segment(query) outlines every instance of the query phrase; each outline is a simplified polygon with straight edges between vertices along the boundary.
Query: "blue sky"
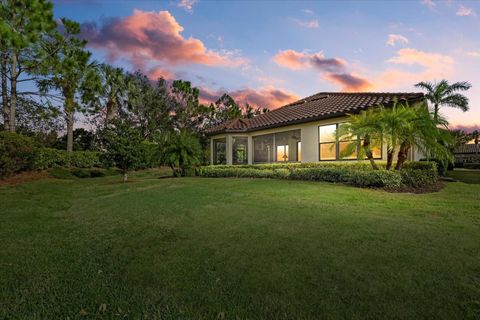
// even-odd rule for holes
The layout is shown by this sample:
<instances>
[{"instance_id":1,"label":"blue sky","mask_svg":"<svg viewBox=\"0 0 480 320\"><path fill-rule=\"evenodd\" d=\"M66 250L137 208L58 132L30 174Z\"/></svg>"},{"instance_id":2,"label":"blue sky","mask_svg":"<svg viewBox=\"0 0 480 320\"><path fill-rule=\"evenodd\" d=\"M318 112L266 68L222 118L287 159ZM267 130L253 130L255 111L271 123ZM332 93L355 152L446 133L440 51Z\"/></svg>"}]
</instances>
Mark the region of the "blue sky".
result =
<instances>
[{"instance_id":1,"label":"blue sky","mask_svg":"<svg viewBox=\"0 0 480 320\"><path fill-rule=\"evenodd\" d=\"M201 88L205 100L212 99L226 91L240 101L275 108L296 99L322 91L415 91L413 84L419 81L431 81L445 78L451 81L470 81L474 87L467 94L471 100L471 112L444 109L444 113L453 125L480 126L480 1L434 1L430 0L408 1L277 1L208 1L204 0L154 1L63 1L54 2L56 17L67 17L84 24L84 36L90 40L89 48L97 59L121 66L129 70L140 69L152 78L162 76L168 79L182 78Z\"/></svg>"}]
</instances>

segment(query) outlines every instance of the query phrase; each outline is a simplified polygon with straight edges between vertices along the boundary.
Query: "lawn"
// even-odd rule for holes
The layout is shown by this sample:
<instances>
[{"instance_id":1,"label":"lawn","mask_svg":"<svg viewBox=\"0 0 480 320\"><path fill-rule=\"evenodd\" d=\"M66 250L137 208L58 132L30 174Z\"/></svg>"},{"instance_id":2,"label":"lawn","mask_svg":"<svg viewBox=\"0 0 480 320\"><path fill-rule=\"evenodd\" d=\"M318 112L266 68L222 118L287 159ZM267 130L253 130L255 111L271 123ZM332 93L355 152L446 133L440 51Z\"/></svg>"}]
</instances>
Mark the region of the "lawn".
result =
<instances>
[{"instance_id":1,"label":"lawn","mask_svg":"<svg viewBox=\"0 0 480 320\"><path fill-rule=\"evenodd\" d=\"M452 171L447 171L447 176L451 177L455 179L466 183L475 184L480 184L480 170L466 169L456 169Z\"/></svg>"},{"instance_id":2,"label":"lawn","mask_svg":"<svg viewBox=\"0 0 480 320\"><path fill-rule=\"evenodd\" d=\"M128 184L117 183L120 177L68 180L44 180L0 187L0 318L57 319L141 318L156 319L373 319L479 319L480 313L480 186L458 182L450 183L437 194L397 194L325 183L272 180L186 178L159 179L150 173L134 176Z\"/></svg>"}]
</instances>

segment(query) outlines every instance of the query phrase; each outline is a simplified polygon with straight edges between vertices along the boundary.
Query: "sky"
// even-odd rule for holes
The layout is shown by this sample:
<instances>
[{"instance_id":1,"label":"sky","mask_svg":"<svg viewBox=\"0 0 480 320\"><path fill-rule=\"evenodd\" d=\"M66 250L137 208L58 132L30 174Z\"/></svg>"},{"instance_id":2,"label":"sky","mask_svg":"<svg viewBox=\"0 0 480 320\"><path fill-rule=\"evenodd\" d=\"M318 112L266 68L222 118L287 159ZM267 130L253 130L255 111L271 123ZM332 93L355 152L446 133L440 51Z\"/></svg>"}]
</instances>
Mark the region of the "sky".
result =
<instances>
[{"instance_id":1,"label":"sky","mask_svg":"<svg viewBox=\"0 0 480 320\"><path fill-rule=\"evenodd\" d=\"M466 112L449 108L441 110L452 126L468 130L480 127L480 1L432 0L387 1L233 1L181 0L157 1L83 0L57 0L54 9L56 18L66 17L82 24L82 36L89 41L88 47L96 60L122 67L129 71L140 70L154 80L158 77L187 80L200 89L202 101L212 101L227 92L240 102L273 109L318 92L344 91L417 92L414 84L420 81L436 81L447 78L450 82L469 81L473 86L466 94L470 100L470 111Z\"/></svg>"}]
</instances>

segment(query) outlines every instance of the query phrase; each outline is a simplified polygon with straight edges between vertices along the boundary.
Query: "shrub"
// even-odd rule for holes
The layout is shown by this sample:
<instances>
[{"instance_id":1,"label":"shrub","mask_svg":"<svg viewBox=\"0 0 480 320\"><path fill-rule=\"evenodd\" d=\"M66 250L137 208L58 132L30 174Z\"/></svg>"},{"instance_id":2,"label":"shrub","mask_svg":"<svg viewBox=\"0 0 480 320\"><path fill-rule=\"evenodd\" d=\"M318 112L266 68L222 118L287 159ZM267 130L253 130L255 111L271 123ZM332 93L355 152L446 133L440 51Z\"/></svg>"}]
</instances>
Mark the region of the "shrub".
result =
<instances>
[{"instance_id":1,"label":"shrub","mask_svg":"<svg viewBox=\"0 0 480 320\"><path fill-rule=\"evenodd\" d=\"M362 187L386 188L393 189L401 187L401 177L399 173L394 171L376 170L365 171L361 170L349 170L342 168L322 168L319 167L315 168L303 168L293 169L291 173L291 179L308 180L345 183L353 186Z\"/></svg>"},{"instance_id":2,"label":"shrub","mask_svg":"<svg viewBox=\"0 0 480 320\"><path fill-rule=\"evenodd\" d=\"M79 168L74 168L76 169L72 169L71 172L73 175L79 178L88 178L92 175L90 175L90 171L85 169Z\"/></svg>"},{"instance_id":3,"label":"shrub","mask_svg":"<svg viewBox=\"0 0 480 320\"><path fill-rule=\"evenodd\" d=\"M406 162L401 171L372 170L369 164L359 163L310 163L250 165L242 165L234 166L222 165L201 167L198 173L200 176L211 177L241 177L291 179L343 183L359 187L385 188L390 190L397 189L404 187L412 187L417 188L434 185L438 180L437 168L435 162Z\"/></svg>"},{"instance_id":4,"label":"shrub","mask_svg":"<svg viewBox=\"0 0 480 320\"><path fill-rule=\"evenodd\" d=\"M418 188L431 186L437 184L438 180L437 162L410 162L406 163L400 172L402 179L402 185L409 187Z\"/></svg>"},{"instance_id":5,"label":"shrub","mask_svg":"<svg viewBox=\"0 0 480 320\"><path fill-rule=\"evenodd\" d=\"M49 169L47 168L66 167L72 166L74 167L83 168L100 167L101 163L99 153L94 151L73 151L70 156L67 151L50 148L41 148L37 149L33 162L33 169L40 170Z\"/></svg>"},{"instance_id":6,"label":"shrub","mask_svg":"<svg viewBox=\"0 0 480 320\"><path fill-rule=\"evenodd\" d=\"M70 179L74 178L73 174L72 173L69 169L65 168L57 167L59 168L52 168L48 170L49 175L54 178L59 179Z\"/></svg>"},{"instance_id":7,"label":"shrub","mask_svg":"<svg viewBox=\"0 0 480 320\"><path fill-rule=\"evenodd\" d=\"M445 176L448 166L449 165L448 162L442 161L438 159L433 158L431 159L420 159L420 161L415 163L417 163L428 162L436 164L436 168L439 175Z\"/></svg>"},{"instance_id":8,"label":"shrub","mask_svg":"<svg viewBox=\"0 0 480 320\"><path fill-rule=\"evenodd\" d=\"M32 159L34 152L34 146L33 141L31 138L18 134L7 132L0 132L0 179L30 168Z\"/></svg>"},{"instance_id":9,"label":"shrub","mask_svg":"<svg viewBox=\"0 0 480 320\"><path fill-rule=\"evenodd\" d=\"M74 167L83 168L101 167L100 155L98 152L92 151L75 151L71 153L70 158L70 165ZM67 160L68 158L68 152L67 154Z\"/></svg>"}]
</instances>

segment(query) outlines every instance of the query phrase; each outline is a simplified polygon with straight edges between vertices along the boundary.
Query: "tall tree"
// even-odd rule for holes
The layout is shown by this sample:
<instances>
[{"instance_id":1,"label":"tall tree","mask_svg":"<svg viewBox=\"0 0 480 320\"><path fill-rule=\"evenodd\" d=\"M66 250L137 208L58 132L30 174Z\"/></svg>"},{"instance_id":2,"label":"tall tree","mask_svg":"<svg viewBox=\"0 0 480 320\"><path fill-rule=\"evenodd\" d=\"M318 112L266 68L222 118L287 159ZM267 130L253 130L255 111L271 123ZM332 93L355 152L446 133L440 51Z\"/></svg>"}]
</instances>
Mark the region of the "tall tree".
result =
<instances>
[{"instance_id":1,"label":"tall tree","mask_svg":"<svg viewBox=\"0 0 480 320\"><path fill-rule=\"evenodd\" d=\"M28 81L29 79L20 80L22 73L32 73L38 64L42 62L37 53L38 45L47 34L55 29L56 25L53 15L53 4L45 0L2 0L0 3L0 33L1 43L2 95L2 105L4 116L5 125L10 131L15 132L16 128L15 122L16 118L16 110L18 98L17 86L20 81ZM5 85L7 77L10 82L9 86Z\"/></svg>"},{"instance_id":2,"label":"tall tree","mask_svg":"<svg viewBox=\"0 0 480 320\"><path fill-rule=\"evenodd\" d=\"M130 82L126 77L123 69L114 67L107 64L101 64L100 69L102 80L102 89L101 98L102 98L105 110L105 122L107 123L113 119L117 114L119 108L126 105L128 98L128 94L131 88Z\"/></svg>"},{"instance_id":3,"label":"tall tree","mask_svg":"<svg viewBox=\"0 0 480 320\"><path fill-rule=\"evenodd\" d=\"M458 92L465 91L471 88L471 84L467 82L456 82L451 84L445 79L438 82L418 82L415 86L426 91L425 94L425 99L433 105L433 118L435 121L439 119L439 111L441 107L445 106L459 109L465 112L469 110L469 99L464 95Z\"/></svg>"},{"instance_id":4,"label":"tall tree","mask_svg":"<svg viewBox=\"0 0 480 320\"><path fill-rule=\"evenodd\" d=\"M64 43L58 51L47 59L43 66L43 72L49 77L38 81L39 88L43 94L47 94L52 90L60 93L63 101L63 109L66 123L67 141L67 152L73 151L73 131L76 111L85 112L92 111L90 108L98 105L98 94L101 90L101 83L99 74L97 69L95 63L90 61L91 53L85 50L86 41L78 39L74 36L80 32L80 24L66 19L62 19L62 23L64 28L64 34L57 33L53 38L49 45L53 47L57 47L59 42Z\"/></svg>"},{"instance_id":5,"label":"tall tree","mask_svg":"<svg viewBox=\"0 0 480 320\"><path fill-rule=\"evenodd\" d=\"M174 127L180 130L192 130L198 133L204 126L208 117L209 111L208 107L199 103L199 89L192 86L189 81L175 80L171 86L171 92L174 103L174 109L172 110Z\"/></svg>"},{"instance_id":6,"label":"tall tree","mask_svg":"<svg viewBox=\"0 0 480 320\"><path fill-rule=\"evenodd\" d=\"M139 71L127 75L127 80L129 84L127 96L128 94L127 108L121 108L118 113L122 119L127 120L138 125L140 131L144 139L151 140L159 132L165 132L171 128L171 115L173 108L173 103L169 91L168 83L163 79L159 79L154 83L143 74Z\"/></svg>"}]
</instances>

